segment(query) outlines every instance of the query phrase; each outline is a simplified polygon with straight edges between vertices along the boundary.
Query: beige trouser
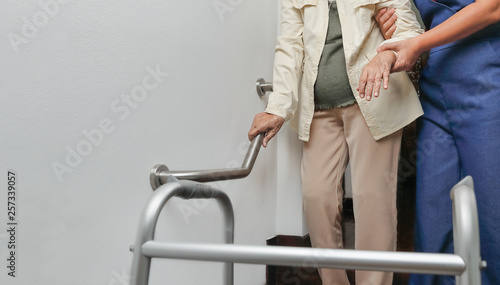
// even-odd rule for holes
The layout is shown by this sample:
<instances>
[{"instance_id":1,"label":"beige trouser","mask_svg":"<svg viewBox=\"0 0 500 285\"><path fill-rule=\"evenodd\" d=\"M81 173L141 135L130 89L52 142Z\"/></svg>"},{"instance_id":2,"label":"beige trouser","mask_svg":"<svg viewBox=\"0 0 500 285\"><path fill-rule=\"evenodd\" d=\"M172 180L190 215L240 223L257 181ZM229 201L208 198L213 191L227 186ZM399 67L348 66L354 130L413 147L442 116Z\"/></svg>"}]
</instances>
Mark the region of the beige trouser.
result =
<instances>
[{"instance_id":1,"label":"beige trouser","mask_svg":"<svg viewBox=\"0 0 500 285\"><path fill-rule=\"evenodd\" d=\"M402 130L377 141L374 140L359 109L358 104L347 107L316 111L312 121L310 139L304 146L302 164L303 196L303 205L313 247L328 248L343 248L341 218L343 196L342 181L346 165L350 161L352 177L353 205L355 221L355 250L371 250L394 251L396 247L396 237L397 217L396 202L397 172ZM393 273L366 271L357 271L355 276L357 285L391 285ZM349 284L345 270L319 269L324 285Z\"/></svg>"}]
</instances>

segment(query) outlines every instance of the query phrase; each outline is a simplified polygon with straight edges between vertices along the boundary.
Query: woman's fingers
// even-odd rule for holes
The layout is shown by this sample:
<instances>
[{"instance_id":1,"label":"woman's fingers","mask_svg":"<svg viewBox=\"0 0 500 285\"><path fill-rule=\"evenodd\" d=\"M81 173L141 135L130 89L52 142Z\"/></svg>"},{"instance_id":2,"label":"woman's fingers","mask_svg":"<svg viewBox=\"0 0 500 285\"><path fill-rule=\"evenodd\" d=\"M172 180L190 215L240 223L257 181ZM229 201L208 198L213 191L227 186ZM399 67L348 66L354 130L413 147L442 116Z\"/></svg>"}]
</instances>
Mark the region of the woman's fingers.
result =
<instances>
[{"instance_id":1,"label":"woman's fingers","mask_svg":"<svg viewBox=\"0 0 500 285\"><path fill-rule=\"evenodd\" d=\"M249 131L248 134L248 139L251 141L257 135L262 132L263 125L261 122L261 118L260 120L261 113L260 113L255 116Z\"/></svg>"},{"instance_id":2,"label":"woman's fingers","mask_svg":"<svg viewBox=\"0 0 500 285\"><path fill-rule=\"evenodd\" d=\"M390 39L394 33L397 27L396 24L397 17L395 13L386 24L388 28L385 32L384 34L384 38L386 39Z\"/></svg>"},{"instance_id":3,"label":"woman's fingers","mask_svg":"<svg viewBox=\"0 0 500 285\"><path fill-rule=\"evenodd\" d=\"M381 78L381 74L379 73L377 73L374 80L373 95L374 97L378 97L379 95L381 84L382 79Z\"/></svg>"},{"instance_id":4,"label":"woman's fingers","mask_svg":"<svg viewBox=\"0 0 500 285\"><path fill-rule=\"evenodd\" d=\"M389 8L381 8L383 9L379 10L375 16L375 19L379 25L379 27L385 39L390 39L396 29L396 24L397 16L395 13L395 9L393 8L387 9Z\"/></svg>"},{"instance_id":5,"label":"woman's fingers","mask_svg":"<svg viewBox=\"0 0 500 285\"><path fill-rule=\"evenodd\" d=\"M277 134L283 124L285 120L281 117L276 115L263 112L258 114L255 116L251 127L248 133L249 140L252 140L257 134L262 133L266 133L265 137L264 137L262 145L266 147L268 142Z\"/></svg>"},{"instance_id":6,"label":"woman's fingers","mask_svg":"<svg viewBox=\"0 0 500 285\"><path fill-rule=\"evenodd\" d=\"M368 102L374 97L378 97L382 86L385 89L387 89L389 84L389 77L391 69L392 64L396 61L396 57L394 53L390 52L386 52L382 53L378 53L363 69L360 76L359 84L357 89L361 98L365 98Z\"/></svg>"},{"instance_id":7,"label":"woman's fingers","mask_svg":"<svg viewBox=\"0 0 500 285\"><path fill-rule=\"evenodd\" d=\"M270 130L272 131L267 132L263 140L263 146L266 147L267 147L268 142L276 135L277 131L274 130Z\"/></svg>"},{"instance_id":8,"label":"woman's fingers","mask_svg":"<svg viewBox=\"0 0 500 285\"><path fill-rule=\"evenodd\" d=\"M365 67L360 78L358 89L359 94L360 98L363 98L369 101L373 98L371 96L378 97L380 88L380 82L381 78L380 74L376 70L367 68Z\"/></svg>"},{"instance_id":9,"label":"woman's fingers","mask_svg":"<svg viewBox=\"0 0 500 285\"><path fill-rule=\"evenodd\" d=\"M374 79L369 77L366 84L365 92L365 96L367 101L370 101L372 97L372 93L374 84Z\"/></svg>"},{"instance_id":10,"label":"woman's fingers","mask_svg":"<svg viewBox=\"0 0 500 285\"><path fill-rule=\"evenodd\" d=\"M383 87L384 89L388 89L389 85L389 81L390 71L388 68L383 74Z\"/></svg>"},{"instance_id":11,"label":"woman's fingers","mask_svg":"<svg viewBox=\"0 0 500 285\"><path fill-rule=\"evenodd\" d=\"M360 98L364 98L365 96L365 90L367 79L368 73L365 68L362 71L360 78L359 83L357 90L359 94Z\"/></svg>"},{"instance_id":12,"label":"woman's fingers","mask_svg":"<svg viewBox=\"0 0 500 285\"><path fill-rule=\"evenodd\" d=\"M394 9L385 7L376 12L375 19L379 25L381 25L385 24L394 13L395 12Z\"/></svg>"}]
</instances>

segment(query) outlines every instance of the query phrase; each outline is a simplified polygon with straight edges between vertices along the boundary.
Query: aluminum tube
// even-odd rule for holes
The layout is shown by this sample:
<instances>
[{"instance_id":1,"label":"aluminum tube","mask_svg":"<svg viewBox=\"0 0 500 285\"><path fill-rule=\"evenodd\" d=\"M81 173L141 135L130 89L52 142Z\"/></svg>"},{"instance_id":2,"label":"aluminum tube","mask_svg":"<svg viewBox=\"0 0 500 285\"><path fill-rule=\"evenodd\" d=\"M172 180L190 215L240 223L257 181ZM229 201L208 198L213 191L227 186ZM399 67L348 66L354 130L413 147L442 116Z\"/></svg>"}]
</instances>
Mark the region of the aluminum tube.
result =
<instances>
[{"instance_id":1,"label":"aluminum tube","mask_svg":"<svg viewBox=\"0 0 500 285\"><path fill-rule=\"evenodd\" d=\"M216 197L218 203L222 211L223 219L223 239L226 244L234 244L234 214L232 204L230 199L225 193L221 192L223 195ZM224 277L223 284L228 285L234 285L234 262L226 262L224 268Z\"/></svg>"},{"instance_id":2,"label":"aluminum tube","mask_svg":"<svg viewBox=\"0 0 500 285\"><path fill-rule=\"evenodd\" d=\"M365 251L357 250L306 248L275 246L231 245L215 244L162 243L150 241L142 245L142 253L152 258L166 258L211 261L257 264L310 267L382 271L416 273L450 275L460 275L465 269L465 264L462 258L457 255L447 254L403 252Z\"/></svg>"},{"instance_id":3,"label":"aluminum tube","mask_svg":"<svg viewBox=\"0 0 500 285\"><path fill-rule=\"evenodd\" d=\"M164 171L159 174L159 179L161 184L165 184L168 176L173 176L180 180L190 180L200 182L209 182L227 180L244 178L244 177L248 176L251 170L249 169L237 168L232 169L221 169L203 170L181 171Z\"/></svg>"},{"instance_id":4,"label":"aluminum tube","mask_svg":"<svg viewBox=\"0 0 500 285\"><path fill-rule=\"evenodd\" d=\"M263 84L261 84L261 88L266 92L273 91L273 84L270 82L266 82Z\"/></svg>"},{"instance_id":5,"label":"aluminum tube","mask_svg":"<svg viewBox=\"0 0 500 285\"><path fill-rule=\"evenodd\" d=\"M184 186L182 193L179 193L179 196L186 199L204 198L206 199L211 198L216 199L222 212L223 220L223 224L222 233L223 239L226 244L233 244L234 240L234 214L231 201L227 194L208 185L203 184L191 181L179 181L180 184ZM234 279L234 263L230 262L226 262L224 268L224 276L223 285L233 285ZM175 179L172 176L171 179Z\"/></svg>"},{"instance_id":6,"label":"aluminum tube","mask_svg":"<svg viewBox=\"0 0 500 285\"><path fill-rule=\"evenodd\" d=\"M241 167L240 168L226 169L199 170L183 171L162 171L158 174L160 183L163 184L167 183L168 176L173 176L180 180L190 180L200 182L205 182L227 180L243 178L249 175L253 167L265 134L261 133L256 136L252 141L249 147ZM153 186L154 190L155 186Z\"/></svg>"},{"instance_id":7,"label":"aluminum tube","mask_svg":"<svg viewBox=\"0 0 500 285\"><path fill-rule=\"evenodd\" d=\"M456 283L462 285L481 285L481 268L480 245L477 206L475 197L472 177L467 176L452 189L451 196L453 203L453 224L454 246L454 253L462 257L466 265L466 270L460 275L456 277Z\"/></svg>"},{"instance_id":8,"label":"aluminum tube","mask_svg":"<svg viewBox=\"0 0 500 285\"><path fill-rule=\"evenodd\" d=\"M223 226L222 233L225 243L234 243L234 215L231 202L227 194L208 185L205 185L191 181L179 181L174 176L169 176L167 184L160 186L152 195L142 213L134 247L134 255L132 267L131 285L144 285L148 284L151 260L151 258L145 255L141 250L143 244L154 239L154 234L158 218L161 211L169 199L175 196L186 199L192 199L197 198L206 199L213 198L217 200L222 211L223 217ZM231 262L226 262L224 269L224 285L233 285L234 276L234 264Z\"/></svg>"},{"instance_id":9,"label":"aluminum tube","mask_svg":"<svg viewBox=\"0 0 500 285\"><path fill-rule=\"evenodd\" d=\"M264 96L266 93L266 92L273 91L273 83L271 82L266 82L263 78L259 78L256 82L256 89L257 93L259 96L260 97Z\"/></svg>"},{"instance_id":10,"label":"aluminum tube","mask_svg":"<svg viewBox=\"0 0 500 285\"><path fill-rule=\"evenodd\" d=\"M249 169L250 172L255 162L264 138L265 134L261 133L256 136L252 141L249 147L241 167L245 169Z\"/></svg>"},{"instance_id":11,"label":"aluminum tube","mask_svg":"<svg viewBox=\"0 0 500 285\"><path fill-rule=\"evenodd\" d=\"M131 279L131 285L147 285L148 283L151 259L140 251L141 246L146 242L153 239L157 221L160 213L164 205L171 197L175 196L181 192L182 186L178 183L172 182L174 183L169 183L158 188L152 195L141 215L140 222L137 233L136 240L134 247L134 255L132 264Z\"/></svg>"}]
</instances>

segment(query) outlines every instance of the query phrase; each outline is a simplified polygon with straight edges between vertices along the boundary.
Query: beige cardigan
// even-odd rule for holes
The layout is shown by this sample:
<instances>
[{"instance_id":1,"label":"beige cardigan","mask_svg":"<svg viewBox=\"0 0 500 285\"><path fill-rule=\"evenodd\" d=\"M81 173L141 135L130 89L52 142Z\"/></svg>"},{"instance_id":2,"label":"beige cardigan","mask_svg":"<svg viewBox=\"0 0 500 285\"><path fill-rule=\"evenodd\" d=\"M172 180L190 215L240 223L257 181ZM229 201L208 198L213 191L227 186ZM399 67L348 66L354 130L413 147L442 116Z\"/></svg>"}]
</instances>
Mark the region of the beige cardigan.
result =
<instances>
[{"instance_id":1,"label":"beige cardigan","mask_svg":"<svg viewBox=\"0 0 500 285\"><path fill-rule=\"evenodd\" d=\"M419 24L408 0L337 0L337 6L342 27L343 42L346 61L347 72L352 90L362 113L375 140L382 138L402 128L423 114L416 91L405 72L391 74L389 88L381 91L379 97L368 101L360 98L356 90L362 69L376 53L376 48L383 43L384 39L373 17L375 12L384 7L395 7L398 18L396 30L390 42L414 37L423 32ZM273 91L270 95L265 112L277 115L291 121L291 127L297 131L301 140L308 141L311 121L314 113L314 85L316 80L319 62L326 38L329 16L328 0L282 0L281 21L281 31L276 48L273 78Z\"/></svg>"}]
</instances>

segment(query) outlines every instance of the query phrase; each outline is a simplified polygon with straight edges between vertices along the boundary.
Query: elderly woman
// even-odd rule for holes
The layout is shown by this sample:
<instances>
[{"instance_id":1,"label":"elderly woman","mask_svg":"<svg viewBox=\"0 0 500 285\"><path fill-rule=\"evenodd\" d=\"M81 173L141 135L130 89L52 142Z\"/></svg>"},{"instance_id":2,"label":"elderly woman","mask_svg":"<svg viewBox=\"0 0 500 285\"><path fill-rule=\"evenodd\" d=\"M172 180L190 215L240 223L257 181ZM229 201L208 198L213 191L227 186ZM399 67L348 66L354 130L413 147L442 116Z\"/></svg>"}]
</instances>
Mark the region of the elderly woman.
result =
<instances>
[{"instance_id":1,"label":"elderly woman","mask_svg":"<svg viewBox=\"0 0 500 285\"><path fill-rule=\"evenodd\" d=\"M270 95L266 111L256 115L249 133L249 139L262 132L266 132L263 147L278 131L284 122L290 119L292 128L296 130L300 139L304 141L302 167L303 205L313 247L343 248L341 221L343 191L342 186L343 173L349 160L352 168L352 184L355 220L355 249L392 251L396 249L396 180L402 128L423 113L412 83L404 72L392 74L388 85L389 72L397 54L391 51L377 53L376 48L385 41L373 17L375 11L389 6L398 8L397 28L391 41L415 37L422 32L408 0L340 0L336 1L318 0L282 0L281 11L281 32L276 49L273 82L274 92ZM356 284L372 284L383 285L392 284L392 273L360 271L356 273ZM350 284L344 270L319 269L323 284ZM383 89L374 93L377 100L371 97L372 90L379 90L381 82L368 81L363 90L357 91L361 71L379 74L384 78Z\"/></svg>"},{"instance_id":2,"label":"elderly woman","mask_svg":"<svg viewBox=\"0 0 500 285\"><path fill-rule=\"evenodd\" d=\"M448 194L452 186L466 175L471 175L474 180L479 215L481 254L488 264L488 268L482 272L482 284L500 284L500 198L500 149L498 145L500 135L500 0L414 0L429 31L410 40L383 45L378 51L395 50L399 55L393 71L408 70L422 52L430 50L427 66L422 70L420 79L421 101L425 114L418 122L417 177L417 213L415 246L418 251L431 252L453 252L451 202ZM452 276L413 275L410 279L410 284L455 284ZM383 10L380 15L383 30L389 36L399 24L391 25L391 21L398 17L389 15L394 10Z\"/></svg>"}]
</instances>

